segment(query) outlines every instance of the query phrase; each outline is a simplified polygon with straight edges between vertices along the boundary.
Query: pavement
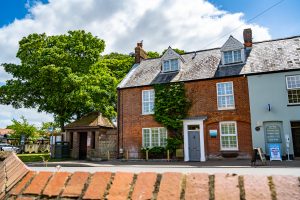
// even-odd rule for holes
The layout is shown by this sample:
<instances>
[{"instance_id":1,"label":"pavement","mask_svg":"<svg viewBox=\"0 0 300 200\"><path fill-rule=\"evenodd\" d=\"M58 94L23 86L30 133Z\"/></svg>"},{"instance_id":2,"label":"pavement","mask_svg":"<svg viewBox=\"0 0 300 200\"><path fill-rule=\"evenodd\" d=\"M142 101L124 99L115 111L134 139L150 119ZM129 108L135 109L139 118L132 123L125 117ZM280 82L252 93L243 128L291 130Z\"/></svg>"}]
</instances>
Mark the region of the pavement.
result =
<instances>
[{"instance_id":1,"label":"pavement","mask_svg":"<svg viewBox=\"0 0 300 200\"><path fill-rule=\"evenodd\" d=\"M49 162L46 168L44 163L26 163L33 171L62 171L73 172L77 171L90 172L90 173L102 171L111 172L130 172L134 173L147 172L154 172L159 173L170 172L193 173L206 173L210 174L219 173L225 173L243 175L263 175L267 176L276 175L283 175L300 176L300 160L286 161L267 161L267 165L261 165L261 163L257 163L258 165L252 167L249 160L221 160L202 162L191 162L173 161L169 162L165 161L146 161L142 160L136 161L129 161L113 160L111 161L103 161L99 162L81 161Z\"/></svg>"}]
</instances>

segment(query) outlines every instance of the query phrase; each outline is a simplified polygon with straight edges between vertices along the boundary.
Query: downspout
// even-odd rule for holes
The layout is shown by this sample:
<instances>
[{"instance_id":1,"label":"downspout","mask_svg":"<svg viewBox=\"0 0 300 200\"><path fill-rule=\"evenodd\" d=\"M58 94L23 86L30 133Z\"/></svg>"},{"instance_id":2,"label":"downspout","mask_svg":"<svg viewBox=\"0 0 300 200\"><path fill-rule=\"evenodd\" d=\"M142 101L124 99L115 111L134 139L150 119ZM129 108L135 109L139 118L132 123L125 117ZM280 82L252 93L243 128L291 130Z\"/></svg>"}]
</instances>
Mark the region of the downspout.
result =
<instances>
[{"instance_id":1,"label":"downspout","mask_svg":"<svg viewBox=\"0 0 300 200\"><path fill-rule=\"evenodd\" d=\"M117 133L118 137L117 142L117 158L120 158L120 125L121 127L120 118L120 91L118 87L117 89L117 97L118 95L117 104Z\"/></svg>"}]
</instances>

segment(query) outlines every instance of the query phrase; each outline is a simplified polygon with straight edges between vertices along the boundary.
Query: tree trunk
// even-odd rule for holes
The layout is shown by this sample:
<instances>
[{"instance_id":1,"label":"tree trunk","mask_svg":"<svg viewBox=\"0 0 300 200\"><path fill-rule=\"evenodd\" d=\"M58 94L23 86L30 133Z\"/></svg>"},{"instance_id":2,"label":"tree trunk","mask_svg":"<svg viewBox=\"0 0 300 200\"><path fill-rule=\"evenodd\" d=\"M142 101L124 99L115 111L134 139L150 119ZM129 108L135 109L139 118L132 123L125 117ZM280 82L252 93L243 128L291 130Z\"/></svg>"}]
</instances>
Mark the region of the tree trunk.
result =
<instances>
[{"instance_id":1,"label":"tree trunk","mask_svg":"<svg viewBox=\"0 0 300 200\"><path fill-rule=\"evenodd\" d=\"M60 119L59 122L61 130L63 133L65 131L64 126L64 120L62 119Z\"/></svg>"}]
</instances>

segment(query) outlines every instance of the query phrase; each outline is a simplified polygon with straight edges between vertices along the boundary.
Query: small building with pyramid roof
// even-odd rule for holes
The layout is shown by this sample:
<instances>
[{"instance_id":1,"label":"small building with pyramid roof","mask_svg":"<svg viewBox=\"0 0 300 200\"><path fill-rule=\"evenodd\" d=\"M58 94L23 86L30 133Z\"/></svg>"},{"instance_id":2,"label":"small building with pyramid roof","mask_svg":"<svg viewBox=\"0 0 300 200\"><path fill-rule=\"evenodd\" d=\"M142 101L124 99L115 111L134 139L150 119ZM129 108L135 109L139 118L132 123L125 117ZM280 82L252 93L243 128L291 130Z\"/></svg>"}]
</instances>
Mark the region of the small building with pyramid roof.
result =
<instances>
[{"instance_id":1,"label":"small building with pyramid roof","mask_svg":"<svg viewBox=\"0 0 300 200\"><path fill-rule=\"evenodd\" d=\"M79 119L65 126L66 136L66 141L70 143L70 154L72 158L79 159L99 160L108 159L108 153L110 158L111 158L116 156L117 146L117 131L116 127L109 119L105 117L99 112L92 112Z\"/></svg>"}]
</instances>

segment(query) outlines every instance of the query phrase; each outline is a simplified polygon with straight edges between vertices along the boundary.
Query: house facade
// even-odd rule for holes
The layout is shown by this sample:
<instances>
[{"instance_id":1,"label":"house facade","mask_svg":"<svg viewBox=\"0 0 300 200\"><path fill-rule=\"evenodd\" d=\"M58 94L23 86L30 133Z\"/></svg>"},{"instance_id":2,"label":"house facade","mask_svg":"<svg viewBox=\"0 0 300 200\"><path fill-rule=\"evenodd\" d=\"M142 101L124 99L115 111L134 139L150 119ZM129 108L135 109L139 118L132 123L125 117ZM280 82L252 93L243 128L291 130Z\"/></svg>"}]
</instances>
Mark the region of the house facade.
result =
<instances>
[{"instance_id":1,"label":"house facade","mask_svg":"<svg viewBox=\"0 0 300 200\"><path fill-rule=\"evenodd\" d=\"M208 158L217 158L226 157L232 155L244 158L249 158L251 154L252 148L249 99L248 94L248 86L247 78L240 73L246 61L246 46L234 38L230 36L224 45L220 48L199 51L178 55L170 46L161 58L151 59L146 59L145 52L142 48L142 44L139 42L135 50L136 54L136 63L128 74L118 87L118 95L119 99L118 108L118 117L119 149L123 152L127 152L131 158L141 158L140 151L142 147L146 147L151 148L157 146L166 146L166 138L171 137L173 133L154 120L154 106L155 92L153 88L154 84L160 84L176 82L184 82L187 97L191 103L188 113L188 117L183 120L184 156L184 161L204 161ZM245 41L252 36L251 35L245 35Z\"/></svg>"},{"instance_id":2,"label":"house facade","mask_svg":"<svg viewBox=\"0 0 300 200\"><path fill-rule=\"evenodd\" d=\"M299 98L298 71L300 67L299 60L300 48L299 37L289 38L252 43L252 29L245 29L243 33L244 39L243 44L236 39L230 36L223 46L219 48L197 51L179 55L170 46L162 57L148 60L140 42L135 49L136 63L128 74L118 87L118 130L119 140L118 149L122 152L127 152L131 158L141 158L140 148L146 147L165 146L167 137L172 137L173 133L154 120L155 94L153 85L177 82L183 82L185 87L187 97L191 103L187 118L183 119L184 161L204 161L211 158L222 158L232 156L243 158L250 158L253 148L261 147L268 155L268 138L274 138L278 131L274 127L280 127L281 146L282 154L286 153L286 145L290 147L291 156L298 150L299 126L298 102ZM290 139L288 145L283 141L287 134ZM289 102L291 97L293 102Z\"/></svg>"},{"instance_id":3,"label":"house facade","mask_svg":"<svg viewBox=\"0 0 300 200\"><path fill-rule=\"evenodd\" d=\"M290 159L300 156L300 36L265 42L264 48L257 48L256 51L252 51L249 57L245 72L251 68L253 73L249 74L248 79L249 94L250 102L252 138L254 147L261 147L270 156L270 145L277 144L280 146L281 154L284 158L289 153ZM258 55L264 55L264 60L257 60Z\"/></svg>"}]
</instances>

